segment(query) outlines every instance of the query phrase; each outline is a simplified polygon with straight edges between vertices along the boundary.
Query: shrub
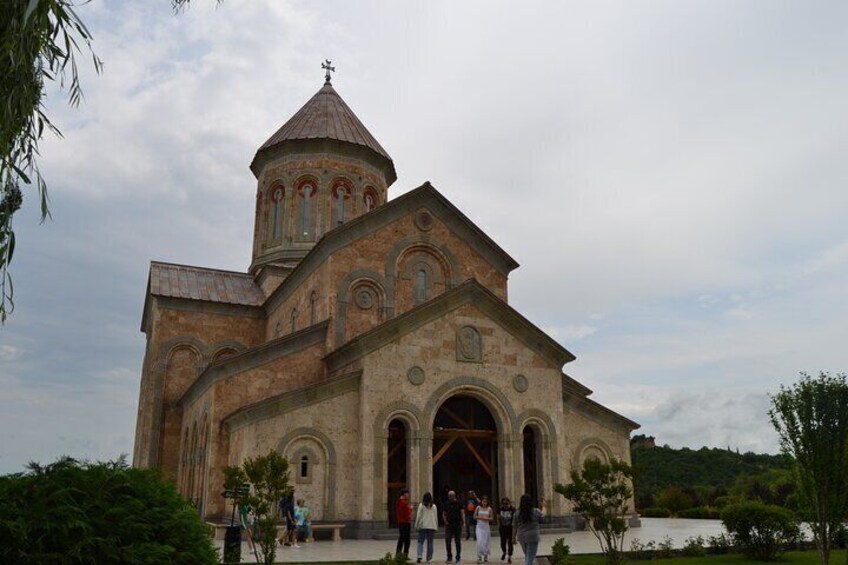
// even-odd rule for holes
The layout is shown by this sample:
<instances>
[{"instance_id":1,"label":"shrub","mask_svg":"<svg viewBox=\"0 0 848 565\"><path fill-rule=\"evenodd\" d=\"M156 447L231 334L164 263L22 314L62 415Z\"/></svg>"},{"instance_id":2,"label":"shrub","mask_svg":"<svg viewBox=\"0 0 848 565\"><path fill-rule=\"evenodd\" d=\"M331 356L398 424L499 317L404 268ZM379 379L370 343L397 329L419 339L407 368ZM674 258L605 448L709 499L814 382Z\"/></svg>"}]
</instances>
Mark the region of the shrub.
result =
<instances>
[{"instance_id":1,"label":"shrub","mask_svg":"<svg viewBox=\"0 0 848 565\"><path fill-rule=\"evenodd\" d=\"M657 543L657 555L661 558L670 558L674 557L673 541L672 538L666 535L661 542Z\"/></svg>"},{"instance_id":2,"label":"shrub","mask_svg":"<svg viewBox=\"0 0 848 565\"><path fill-rule=\"evenodd\" d=\"M215 564L217 559L209 530L190 503L179 495L174 486L164 480L156 471L129 468L123 458L113 462L92 463L63 458L46 466L30 463L28 472L0 477L0 562L24 565L50 563L73 565L125 565L163 563L184 564Z\"/></svg>"},{"instance_id":3,"label":"shrub","mask_svg":"<svg viewBox=\"0 0 848 565\"><path fill-rule=\"evenodd\" d=\"M574 561L570 555L570 547L565 542L564 538L558 538L554 543L552 547L551 563L554 565L573 565Z\"/></svg>"},{"instance_id":4,"label":"shrub","mask_svg":"<svg viewBox=\"0 0 848 565\"><path fill-rule=\"evenodd\" d=\"M407 565L408 561L407 555L403 553L398 553L397 555L393 555L390 553L386 553L383 557L378 560L378 565Z\"/></svg>"},{"instance_id":5,"label":"shrub","mask_svg":"<svg viewBox=\"0 0 848 565\"><path fill-rule=\"evenodd\" d=\"M735 504L743 501L743 499L737 496L728 495L726 496L721 496L716 498L713 503L715 507L720 509L731 504Z\"/></svg>"},{"instance_id":6,"label":"shrub","mask_svg":"<svg viewBox=\"0 0 848 565\"><path fill-rule=\"evenodd\" d=\"M651 508L647 508L643 510L642 515L643 517L652 518L666 518L670 517L670 512L664 508L655 507Z\"/></svg>"},{"instance_id":7,"label":"shrub","mask_svg":"<svg viewBox=\"0 0 848 565\"><path fill-rule=\"evenodd\" d=\"M718 511L712 508L704 506L684 510L678 513L678 517L682 518L697 519L718 519L720 515Z\"/></svg>"},{"instance_id":8,"label":"shrub","mask_svg":"<svg viewBox=\"0 0 848 565\"><path fill-rule=\"evenodd\" d=\"M701 535L696 537L691 537L686 539L681 552L684 556L693 557L702 557L706 555L705 540Z\"/></svg>"},{"instance_id":9,"label":"shrub","mask_svg":"<svg viewBox=\"0 0 848 565\"><path fill-rule=\"evenodd\" d=\"M792 543L799 535L798 520L791 511L781 507L768 505L755 501L749 501L726 507L720 515L725 528L733 538L734 543L746 556L759 561L774 561L788 543Z\"/></svg>"},{"instance_id":10,"label":"shrub","mask_svg":"<svg viewBox=\"0 0 848 565\"><path fill-rule=\"evenodd\" d=\"M657 502L658 506L668 509L672 516L676 516L681 511L689 508L693 506L693 502L692 497L687 494L680 486L668 486L661 492L657 498Z\"/></svg>"},{"instance_id":11,"label":"shrub","mask_svg":"<svg viewBox=\"0 0 848 565\"><path fill-rule=\"evenodd\" d=\"M629 558L636 560L652 560L655 558L656 550L656 545L654 541L650 541L645 544L641 543L638 538L634 538L631 542L630 547Z\"/></svg>"},{"instance_id":12,"label":"shrub","mask_svg":"<svg viewBox=\"0 0 848 565\"><path fill-rule=\"evenodd\" d=\"M707 540L707 544L706 553L713 555L724 555L730 553L733 547L732 541L730 537L724 533L722 533L717 536L709 536Z\"/></svg>"}]
</instances>

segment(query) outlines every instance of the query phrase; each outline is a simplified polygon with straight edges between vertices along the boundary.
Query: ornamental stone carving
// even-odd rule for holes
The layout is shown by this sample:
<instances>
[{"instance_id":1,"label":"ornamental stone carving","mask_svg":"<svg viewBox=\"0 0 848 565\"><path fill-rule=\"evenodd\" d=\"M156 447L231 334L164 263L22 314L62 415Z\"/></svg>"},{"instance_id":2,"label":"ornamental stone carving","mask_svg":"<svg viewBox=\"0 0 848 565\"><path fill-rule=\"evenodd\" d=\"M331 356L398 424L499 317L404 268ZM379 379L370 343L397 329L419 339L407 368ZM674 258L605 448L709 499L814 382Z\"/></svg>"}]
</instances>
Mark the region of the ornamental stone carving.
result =
<instances>
[{"instance_id":1,"label":"ornamental stone carving","mask_svg":"<svg viewBox=\"0 0 848 565\"><path fill-rule=\"evenodd\" d=\"M415 214L414 222L417 228L422 231L430 231L433 226L433 219L431 213L425 209L421 209Z\"/></svg>"},{"instance_id":2,"label":"ornamental stone carving","mask_svg":"<svg viewBox=\"0 0 848 565\"><path fill-rule=\"evenodd\" d=\"M407 372L407 377L410 383L414 385L422 385L425 379L425 375L424 371L421 367L417 366L412 366Z\"/></svg>"},{"instance_id":3,"label":"ornamental stone carving","mask_svg":"<svg viewBox=\"0 0 848 565\"><path fill-rule=\"evenodd\" d=\"M513 381L513 385L516 391L520 393L526 392L528 390L529 384L527 379L523 374L519 374L514 377Z\"/></svg>"},{"instance_id":4,"label":"ornamental stone carving","mask_svg":"<svg viewBox=\"0 0 848 565\"><path fill-rule=\"evenodd\" d=\"M356 290L354 298L357 306L362 309L365 310L371 309L374 305L375 299L373 292L369 287L361 287Z\"/></svg>"},{"instance_id":5,"label":"ornamental stone carving","mask_svg":"<svg viewBox=\"0 0 848 565\"><path fill-rule=\"evenodd\" d=\"M482 342L480 332L473 326L469 325L458 329L456 341L456 352L458 361L469 362L482 362Z\"/></svg>"}]
</instances>

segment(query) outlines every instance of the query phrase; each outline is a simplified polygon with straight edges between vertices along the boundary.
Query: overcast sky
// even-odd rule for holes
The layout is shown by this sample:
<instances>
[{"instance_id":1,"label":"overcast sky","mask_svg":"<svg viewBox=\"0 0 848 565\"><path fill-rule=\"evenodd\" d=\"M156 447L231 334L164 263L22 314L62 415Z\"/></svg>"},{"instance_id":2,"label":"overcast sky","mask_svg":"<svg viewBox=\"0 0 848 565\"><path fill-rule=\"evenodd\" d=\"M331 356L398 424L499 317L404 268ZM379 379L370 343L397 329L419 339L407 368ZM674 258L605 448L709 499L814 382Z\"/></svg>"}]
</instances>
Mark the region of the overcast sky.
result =
<instances>
[{"instance_id":1,"label":"overcast sky","mask_svg":"<svg viewBox=\"0 0 848 565\"><path fill-rule=\"evenodd\" d=\"M18 245L13 266L17 309L0 333L0 472L18 471L28 460L50 461L60 454L107 459L132 451L144 337L139 328L151 259L245 271L250 261L255 181L247 166L259 146L321 87L323 58L335 61L334 87L394 159L399 176L389 195L395 197L429 180L522 265L510 278L510 303L577 356L564 370L594 390L593 398L642 424L641 431L673 446L715 446L776 453L776 437L767 421L768 393L796 380L799 373L847 369L848 281L848 4L803 2L291 2L276 0L194 0L188 12L174 16L167 1L94 2L78 9L106 66L99 77L83 62L85 103L73 111L52 91L47 107L66 137L43 142L41 164L51 190L53 220L39 226L36 200L31 191L16 221Z\"/></svg>"}]
</instances>

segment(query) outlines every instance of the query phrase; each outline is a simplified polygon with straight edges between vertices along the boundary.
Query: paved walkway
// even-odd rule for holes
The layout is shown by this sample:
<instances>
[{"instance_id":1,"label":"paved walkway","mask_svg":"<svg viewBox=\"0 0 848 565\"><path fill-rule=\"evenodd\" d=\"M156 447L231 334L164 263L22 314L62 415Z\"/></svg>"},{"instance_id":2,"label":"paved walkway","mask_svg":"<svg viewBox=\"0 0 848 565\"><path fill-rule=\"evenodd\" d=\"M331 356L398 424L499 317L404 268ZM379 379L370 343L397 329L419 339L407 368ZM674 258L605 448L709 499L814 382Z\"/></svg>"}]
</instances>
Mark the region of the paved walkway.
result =
<instances>
[{"instance_id":1,"label":"paved walkway","mask_svg":"<svg viewBox=\"0 0 848 565\"><path fill-rule=\"evenodd\" d=\"M387 553L395 551L395 541L359 540L343 540L338 542L322 541L301 544L301 548L277 547L277 562L328 562L351 561L375 561ZM700 535L705 538L722 532L721 522L717 520L669 519L642 518L642 527L630 530L625 539L625 549L630 548L630 540L637 538L644 543L650 541L661 542L665 536L671 537L675 547L681 547L687 538ZM539 555L550 555L553 543L562 536L574 554L600 552L599 544L592 534L586 530L567 534L543 534L539 550ZM463 543L463 562L470 564L476 562L476 547L473 539ZM435 539L433 563L443 563L445 558L444 539ZM499 537L492 536L490 560L498 565L500 556ZM257 562L247 543L242 543L242 560L245 564ZM524 563L520 546L515 548L514 564ZM414 563L416 540L414 532L410 556ZM218 540L217 545L222 548L223 542Z\"/></svg>"}]
</instances>

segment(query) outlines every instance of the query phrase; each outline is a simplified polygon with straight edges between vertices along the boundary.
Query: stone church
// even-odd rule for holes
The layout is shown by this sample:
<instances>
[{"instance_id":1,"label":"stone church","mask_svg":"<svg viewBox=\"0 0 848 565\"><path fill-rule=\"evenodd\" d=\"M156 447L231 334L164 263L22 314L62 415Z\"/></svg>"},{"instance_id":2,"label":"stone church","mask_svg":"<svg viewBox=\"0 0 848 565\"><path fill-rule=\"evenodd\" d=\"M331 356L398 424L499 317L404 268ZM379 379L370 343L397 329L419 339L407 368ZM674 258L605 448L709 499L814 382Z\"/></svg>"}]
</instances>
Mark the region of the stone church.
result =
<instances>
[{"instance_id":1,"label":"stone church","mask_svg":"<svg viewBox=\"0 0 848 565\"><path fill-rule=\"evenodd\" d=\"M257 150L250 167L257 180L252 261L246 273L152 261L141 324L146 340L133 460L136 467L158 467L212 522L230 514L222 492L222 467L276 449L289 460L294 491L310 503L315 521L345 523L344 537L368 537L393 522L393 503L401 487L409 486L414 501L430 490L438 500L447 488L516 499L524 492L546 500L546 511L555 523L567 526L576 522L567 504L552 488L588 457L630 459L629 434L639 425L590 399L591 390L562 371L575 357L508 304L508 276L519 264L429 182L390 200L387 191L397 178L392 159L332 87L328 76L322 88Z\"/></svg>"}]
</instances>

